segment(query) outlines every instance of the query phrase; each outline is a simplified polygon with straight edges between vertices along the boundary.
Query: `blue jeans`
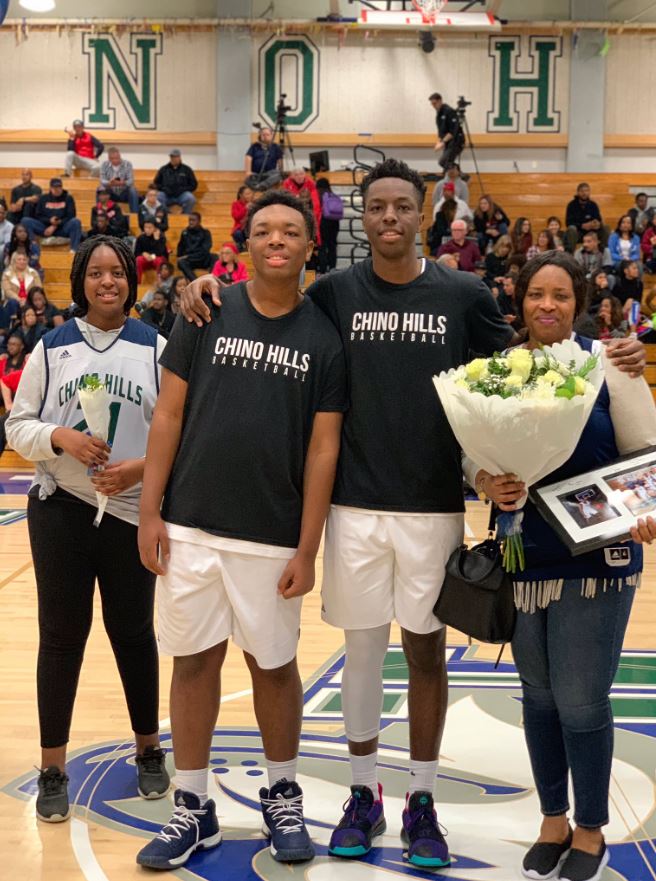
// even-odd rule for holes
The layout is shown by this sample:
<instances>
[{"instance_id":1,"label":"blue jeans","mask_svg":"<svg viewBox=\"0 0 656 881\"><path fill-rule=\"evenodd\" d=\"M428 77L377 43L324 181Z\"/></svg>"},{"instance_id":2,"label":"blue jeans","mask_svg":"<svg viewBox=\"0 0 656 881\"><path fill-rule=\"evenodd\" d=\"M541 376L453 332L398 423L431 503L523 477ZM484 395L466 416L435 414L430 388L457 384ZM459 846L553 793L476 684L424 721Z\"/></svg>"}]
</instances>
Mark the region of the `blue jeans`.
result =
<instances>
[{"instance_id":1,"label":"blue jeans","mask_svg":"<svg viewBox=\"0 0 656 881\"><path fill-rule=\"evenodd\" d=\"M69 238L71 251L76 251L80 243L82 231L81 223L79 219L74 217L57 226L53 235L58 237ZM40 221L33 218L25 218L22 222L27 229L31 236L43 236L47 227L47 225Z\"/></svg>"},{"instance_id":2,"label":"blue jeans","mask_svg":"<svg viewBox=\"0 0 656 881\"><path fill-rule=\"evenodd\" d=\"M127 186L121 189L111 189L110 192L112 200L116 202L123 203L127 202L131 213L138 213L139 209L139 196L135 186Z\"/></svg>"},{"instance_id":3,"label":"blue jeans","mask_svg":"<svg viewBox=\"0 0 656 881\"><path fill-rule=\"evenodd\" d=\"M635 587L601 590L592 598L581 597L579 583L565 581L561 599L531 614L519 611L512 647L516 665L522 682L525 735L542 812L546 816L556 816L568 812L568 772L571 772L575 805L574 821L581 827L596 828L608 823L608 797L613 749L613 720L609 694L618 665L624 636L635 592Z\"/></svg>"},{"instance_id":4,"label":"blue jeans","mask_svg":"<svg viewBox=\"0 0 656 881\"><path fill-rule=\"evenodd\" d=\"M190 191L186 191L175 197L168 196L163 192L158 192L158 199L163 206L168 209L171 205L178 204L181 206L184 214L190 214L193 210L196 203L195 196Z\"/></svg>"}]
</instances>

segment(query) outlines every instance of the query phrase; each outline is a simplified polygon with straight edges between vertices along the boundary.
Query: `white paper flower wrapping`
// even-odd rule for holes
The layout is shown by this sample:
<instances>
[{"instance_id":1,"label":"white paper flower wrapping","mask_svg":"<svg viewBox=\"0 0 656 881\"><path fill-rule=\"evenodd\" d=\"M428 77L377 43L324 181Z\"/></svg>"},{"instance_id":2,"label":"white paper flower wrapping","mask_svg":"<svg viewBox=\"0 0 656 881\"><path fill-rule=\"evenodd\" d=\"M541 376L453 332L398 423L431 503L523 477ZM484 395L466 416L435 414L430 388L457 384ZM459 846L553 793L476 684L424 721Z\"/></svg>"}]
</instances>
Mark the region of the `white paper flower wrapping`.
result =
<instances>
[{"instance_id":1,"label":"white paper flower wrapping","mask_svg":"<svg viewBox=\"0 0 656 881\"><path fill-rule=\"evenodd\" d=\"M110 417L110 409L111 398L106 388L102 383L93 388L78 388L79 402L90 434L106 442L108 440ZM108 497L100 492L96 492L98 508L94 523L95 527L100 525L107 503Z\"/></svg>"}]
</instances>

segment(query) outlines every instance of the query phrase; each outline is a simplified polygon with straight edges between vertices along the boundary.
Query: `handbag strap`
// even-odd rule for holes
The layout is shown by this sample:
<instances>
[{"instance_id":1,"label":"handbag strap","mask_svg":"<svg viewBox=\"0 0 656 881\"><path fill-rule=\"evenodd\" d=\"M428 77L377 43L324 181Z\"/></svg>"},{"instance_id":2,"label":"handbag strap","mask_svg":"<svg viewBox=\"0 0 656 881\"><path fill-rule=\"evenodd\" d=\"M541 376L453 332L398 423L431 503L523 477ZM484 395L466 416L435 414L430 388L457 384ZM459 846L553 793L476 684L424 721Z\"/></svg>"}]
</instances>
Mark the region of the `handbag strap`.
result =
<instances>
[{"instance_id":1,"label":"handbag strap","mask_svg":"<svg viewBox=\"0 0 656 881\"><path fill-rule=\"evenodd\" d=\"M496 511L495 504L490 501L490 513L488 525L488 538L492 538L496 530Z\"/></svg>"}]
</instances>

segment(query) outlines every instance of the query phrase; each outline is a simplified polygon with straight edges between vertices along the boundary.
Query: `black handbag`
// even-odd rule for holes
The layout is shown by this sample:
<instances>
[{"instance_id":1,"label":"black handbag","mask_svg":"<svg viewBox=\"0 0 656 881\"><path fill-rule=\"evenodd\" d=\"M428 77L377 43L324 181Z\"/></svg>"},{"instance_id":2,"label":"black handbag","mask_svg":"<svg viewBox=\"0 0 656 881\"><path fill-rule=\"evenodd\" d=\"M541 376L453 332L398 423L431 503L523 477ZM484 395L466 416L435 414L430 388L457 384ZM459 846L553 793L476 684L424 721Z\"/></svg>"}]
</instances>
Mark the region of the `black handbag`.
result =
<instances>
[{"instance_id":1,"label":"black handbag","mask_svg":"<svg viewBox=\"0 0 656 881\"><path fill-rule=\"evenodd\" d=\"M481 642L499 644L509 642L514 632L516 617L512 576L503 569L501 545L493 536L494 508L491 512L488 539L469 550L465 544L453 551L447 563L444 582L433 611L440 621Z\"/></svg>"}]
</instances>

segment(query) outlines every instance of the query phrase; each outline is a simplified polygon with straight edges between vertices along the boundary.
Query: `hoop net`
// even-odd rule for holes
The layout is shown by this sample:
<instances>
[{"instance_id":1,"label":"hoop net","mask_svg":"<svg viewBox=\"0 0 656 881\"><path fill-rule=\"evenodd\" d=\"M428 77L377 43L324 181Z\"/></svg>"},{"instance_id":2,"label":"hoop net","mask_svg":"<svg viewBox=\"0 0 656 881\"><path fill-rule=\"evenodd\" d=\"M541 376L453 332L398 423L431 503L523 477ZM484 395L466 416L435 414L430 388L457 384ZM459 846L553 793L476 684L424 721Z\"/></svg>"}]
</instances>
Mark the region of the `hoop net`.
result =
<instances>
[{"instance_id":1,"label":"hoop net","mask_svg":"<svg viewBox=\"0 0 656 881\"><path fill-rule=\"evenodd\" d=\"M412 0L414 7L421 13L424 24L435 24L439 13L449 0Z\"/></svg>"}]
</instances>

